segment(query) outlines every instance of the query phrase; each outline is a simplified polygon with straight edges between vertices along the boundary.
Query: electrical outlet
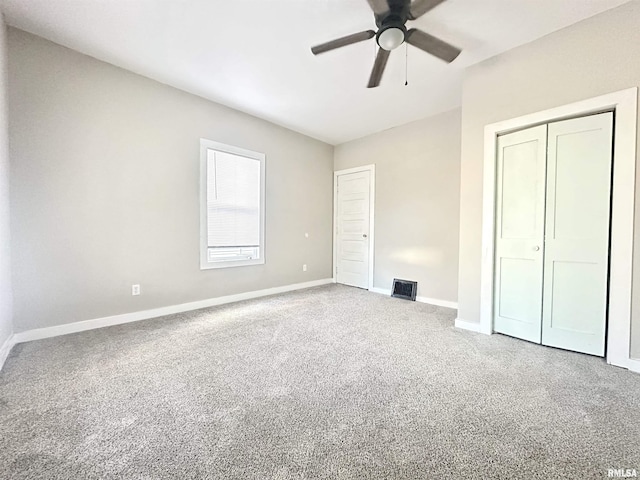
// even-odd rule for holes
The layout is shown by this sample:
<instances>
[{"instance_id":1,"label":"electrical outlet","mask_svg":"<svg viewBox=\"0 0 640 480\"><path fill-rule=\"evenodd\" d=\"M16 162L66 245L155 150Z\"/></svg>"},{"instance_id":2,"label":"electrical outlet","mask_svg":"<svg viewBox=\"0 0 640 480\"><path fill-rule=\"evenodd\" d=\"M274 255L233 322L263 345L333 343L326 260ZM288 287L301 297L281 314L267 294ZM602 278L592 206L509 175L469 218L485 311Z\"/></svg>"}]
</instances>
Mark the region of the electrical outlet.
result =
<instances>
[{"instance_id":1,"label":"electrical outlet","mask_svg":"<svg viewBox=\"0 0 640 480\"><path fill-rule=\"evenodd\" d=\"M307 270L307 265L305 264L303 264L302 268L303 272L306 272Z\"/></svg>"},{"instance_id":2,"label":"electrical outlet","mask_svg":"<svg viewBox=\"0 0 640 480\"><path fill-rule=\"evenodd\" d=\"M140 290L140 286L139 284L135 284L133 285L132 286L132 295L135 296L140 295L141 291Z\"/></svg>"}]
</instances>

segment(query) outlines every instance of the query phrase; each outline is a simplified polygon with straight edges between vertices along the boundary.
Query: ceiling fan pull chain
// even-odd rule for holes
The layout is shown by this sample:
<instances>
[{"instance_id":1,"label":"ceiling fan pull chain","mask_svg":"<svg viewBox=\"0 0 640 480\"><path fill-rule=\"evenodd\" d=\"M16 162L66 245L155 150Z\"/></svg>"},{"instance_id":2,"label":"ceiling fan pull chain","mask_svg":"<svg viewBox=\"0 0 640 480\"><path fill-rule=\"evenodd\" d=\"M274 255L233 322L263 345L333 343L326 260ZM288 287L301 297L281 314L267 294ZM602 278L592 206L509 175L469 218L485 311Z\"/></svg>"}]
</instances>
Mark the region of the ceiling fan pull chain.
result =
<instances>
[{"instance_id":1,"label":"ceiling fan pull chain","mask_svg":"<svg viewBox=\"0 0 640 480\"><path fill-rule=\"evenodd\" d=\"M408 86L408 46L406 42L405 43L405 86Z\"/></svg>"}]
</instances>

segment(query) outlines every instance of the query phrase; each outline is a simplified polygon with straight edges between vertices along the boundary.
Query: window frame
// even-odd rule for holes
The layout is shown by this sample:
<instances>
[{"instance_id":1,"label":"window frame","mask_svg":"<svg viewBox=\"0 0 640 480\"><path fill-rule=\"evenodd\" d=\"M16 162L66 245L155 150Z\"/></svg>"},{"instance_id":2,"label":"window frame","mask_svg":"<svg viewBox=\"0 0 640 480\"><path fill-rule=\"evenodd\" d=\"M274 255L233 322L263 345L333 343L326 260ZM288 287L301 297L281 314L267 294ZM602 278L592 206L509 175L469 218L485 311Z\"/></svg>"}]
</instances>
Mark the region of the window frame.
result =
<instances>
[{"instance_id":1,"label":"window frame","mask_svg":"<svg viewBox=\"0 0 640 480\"><path fill-rule=\"evenodd\" d=\"M265 213L266 191L265 170L266 158L265 154L234 146L201 138L200 143L200 264L200 270L236 267L265 264ZM207 162L208 150L213 150L256 160L260 162L260 206L259 259L236 260L213 262L208 260L208 231L207 190Z\"/></svg>"}]
</instances>

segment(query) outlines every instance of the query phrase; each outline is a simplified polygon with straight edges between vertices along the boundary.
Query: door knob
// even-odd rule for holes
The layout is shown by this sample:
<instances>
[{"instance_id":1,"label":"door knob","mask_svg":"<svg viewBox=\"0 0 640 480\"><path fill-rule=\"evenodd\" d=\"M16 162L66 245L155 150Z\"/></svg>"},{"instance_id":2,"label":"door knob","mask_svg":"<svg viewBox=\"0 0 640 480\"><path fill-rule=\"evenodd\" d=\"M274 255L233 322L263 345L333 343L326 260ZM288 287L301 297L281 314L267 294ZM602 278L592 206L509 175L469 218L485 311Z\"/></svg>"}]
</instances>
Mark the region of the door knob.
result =
<instances>
[{"instance_id":1,"label":"door knob","mask_svg":"<svg viewBox=\"0 0 640 480\"><path fill-rule=\"evenodd\" d=\"M363 238L367 238L367 234L363 234Z\"/></svg>"},{"instance_id":2,"label":"door knob","mask_svg":"<svg viewBox=\"0 0 640 480\"><path fill-rule=\"evenodd\" d=\"M533 247L534 252L535 251L539 251L540 249L540 247L536 245L536 246Z\"/></svg>"}]
</instances>

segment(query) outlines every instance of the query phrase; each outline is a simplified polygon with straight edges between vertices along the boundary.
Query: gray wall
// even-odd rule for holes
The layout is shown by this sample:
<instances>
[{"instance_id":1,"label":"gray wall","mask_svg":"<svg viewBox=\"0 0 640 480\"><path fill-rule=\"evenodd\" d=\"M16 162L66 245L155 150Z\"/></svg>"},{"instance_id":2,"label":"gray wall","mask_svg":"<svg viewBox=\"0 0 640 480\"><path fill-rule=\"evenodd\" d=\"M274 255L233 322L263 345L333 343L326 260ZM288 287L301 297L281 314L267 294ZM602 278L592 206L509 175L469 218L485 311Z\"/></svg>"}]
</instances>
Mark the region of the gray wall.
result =
<instances>
[{"instance_id":1,"label":"gray wall","mask_svg":"<svg viewBox=\"0 0 640 480\"><path fill-rule=\"evenodd\" d=\"M0 14L0 347L11 336L13 328L12 323L12 295L10 261L10 235L9 230L10 220L9 197L9 163L7 129L7 104L6 100L7 84L7 60L6 29L3 16Z\"/></svg>"},{"instance_id":2,"label":"gray wall","mask_svg":"<svg viewBox=\"0 0 640 480\"><path fill-rule=\"evenodd\" d=\"M635 1L591 18L531 43L500 55L468 69L463 89L460 238L459 305L459 317L470 322L479 322L482 204L483 131L485 125L604 94L640 85L640 2ZM640 255L635 254L634 263L633 326L632 355L640 358ZM640 199L637 195L636 217L636 232L640 232ZM640 251L640 235L636 235L635 250Z\"/></svg>"},{"instance_id":3,"label":"gray wall","mask_svg":"<svg viewBox=\"0 0 640 480\"><path fill-rule=\"evenodd\" d=\"M183 92L78 53L21 31L9 28L9 91L14 309L16 331L37 328L331 277L332 247L332 193L333 147L267 122ZM265 153L267 158L266 265L201 271L199 267L199 141L201 137ZM131 284L141 283L142 296L131 297ZM308 272L302 272L302 263L308 264Z\"/></svg>"},{"instance_id":4,"label":"gray wall","mask_svg":"<svg viewBox=\"0 0 640 480\"><path fill-rule=\"evenodd\" d=\"M371 164L376 164L374 287L390 289L394 277L418 281L418 295L440 300L457 301L459 216L460 134L461 111L455 110L337 146L335 150L334 166L336 170Z\"/></svg>"}]
</instances>

